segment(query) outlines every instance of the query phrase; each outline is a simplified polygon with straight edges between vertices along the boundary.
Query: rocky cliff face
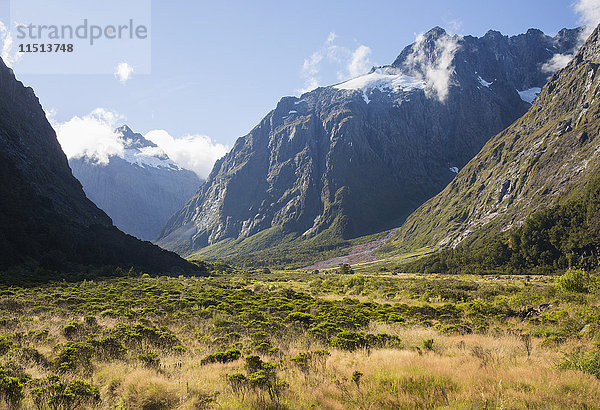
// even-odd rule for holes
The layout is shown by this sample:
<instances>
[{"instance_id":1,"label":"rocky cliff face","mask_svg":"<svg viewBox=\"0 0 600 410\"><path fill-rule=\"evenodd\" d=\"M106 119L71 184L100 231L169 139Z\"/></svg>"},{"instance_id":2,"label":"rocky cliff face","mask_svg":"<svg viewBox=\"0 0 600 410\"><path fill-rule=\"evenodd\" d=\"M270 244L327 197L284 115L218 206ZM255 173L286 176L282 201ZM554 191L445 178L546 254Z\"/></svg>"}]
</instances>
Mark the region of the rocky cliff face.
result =
<instances>
[{"instance_id":1,"label":"rocky cliff face","mask_svg":"<svg viewBox=\"0 0 600 410\"><path fill-rule=\"evenodd\" d=\"M18 265L23 265L31 268L40 267L63 271L70 270L82 265L93 266L107 265L129 267L133 266L152 272L171 270L194 270L193 266L176 255L122 233L112 225L111 219L87 199L79 182L73 177L66 158L33 90L16 80L11 70L0 59L0 271Z\"/></svg>"},{"instance_id":2,"label":"rocky cliff face","mask_svg":"<svg viewBox=\"0 0 600 410\"><path fill-rule=\"evenodd\" d=\"M576 42L579 30L564 30L552 39L536 29L512 38L491 31L481 38L449 36L441 28L434 28L405 49L392 65L375 68L368 74L334 86L319 88L298 98L286 97L246 136L238 140L230 153L217 162L203 187L165 226L158 243L184 254L229 238L250 237L276 226L305 238L325 233L347 238L355 237L395 226L427 199L438 193L481 148L490 137L503 129L525 113L548 76L541 67L555 54L570 51Z\"/></svg>"},{"instance_id":3,"label":"rocky cliff face","mask_svg":"<svg viewBox=\"0 0 600 410\"><path fill-rule=\"evenodd\" d=\"M177 211L195 194L202 182L194 172L180 168L157 146L144 138L141 134L135 133L126 125L117 130L124 142L124 157L112 156L107 164L98 164L86 158L73 158L68 161L74 175L82 184L87 197L110 216L115 226L127 233L143 240L152 240L156 238L169 217Z\"/></svg>"},{"instance_id":4,"label":"rocky cliff face","mask_svg":"<svg viewBox=\"0 0 600 410\"><path fill-rule=\"evenodd\" d=\"M600 35L598 27L565 69L555 73L527 113L511 126L490 140L485 146L459 173L452 183L437 196L428 201L409 217L388 248L413 249L423 246L453 247L469 238L493 232L502 232L518 226L533 213L581 195L588 184L600 175L600 71Z\"/></svg>"}]
</instances>

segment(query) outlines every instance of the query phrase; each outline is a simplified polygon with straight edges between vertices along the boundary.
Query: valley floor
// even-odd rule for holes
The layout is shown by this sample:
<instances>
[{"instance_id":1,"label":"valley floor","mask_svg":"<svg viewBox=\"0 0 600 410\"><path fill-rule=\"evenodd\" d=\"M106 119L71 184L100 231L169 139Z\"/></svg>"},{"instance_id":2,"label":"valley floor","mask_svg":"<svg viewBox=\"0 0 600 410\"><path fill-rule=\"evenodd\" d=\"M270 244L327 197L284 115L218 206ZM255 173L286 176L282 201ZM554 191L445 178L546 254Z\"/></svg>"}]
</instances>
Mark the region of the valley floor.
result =
<instances>
[{"instance_id":1,"label":"valley floor","mask_svg":"<svg viewBox=\"0 0 600 410\"><path fill-rule=\"evenodd\" d=\"M355 274L256 271L202 278L140 276L0 289L0 398L4 406L19 408L130 408L134 409L253 408L365 408L600 408L600 351L597 344L600 333L600 295L593 286L579 292L555 286L555 277L504 277L408 275L378 272Z\"/></svg>"}]
</instances>

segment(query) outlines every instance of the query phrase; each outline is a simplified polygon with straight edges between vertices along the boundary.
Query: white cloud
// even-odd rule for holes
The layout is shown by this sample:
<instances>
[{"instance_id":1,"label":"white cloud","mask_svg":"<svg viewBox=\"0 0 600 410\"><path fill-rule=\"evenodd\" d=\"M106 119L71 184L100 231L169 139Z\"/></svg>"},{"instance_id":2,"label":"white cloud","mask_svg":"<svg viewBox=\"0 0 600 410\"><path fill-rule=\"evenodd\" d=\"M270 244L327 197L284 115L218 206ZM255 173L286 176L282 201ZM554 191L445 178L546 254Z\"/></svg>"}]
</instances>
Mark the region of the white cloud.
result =
<instances>
[{"instance_id":1,"label":"white cloud","mask_svg":"<svg viewBox=\"0 0 600 410\"><path fill-rule=\"evenodd\" d=\"M448 32L451 34L461 34L463 31L463 21L459 19L452 19L454 20L447 21L446 25L448 28Z\"/></svg>"},{"instance_id":2,"label":"white cloud","mask_svg":"<svg viewBox=\"0 0 600 410\"><path fill-rule=\"evenodd\" d=\"M368 46L360 45L353 53L350 61L347 67L348 73L351 78L361 75L367 72L371 67L369 57L371 50Z\"/></svg>"},{"instance_id":3,"label":"white cloud","mask_svg":"<svg viewBox=\"0 0 600 410\"><path fill-rule=\"evenodd\" d=\"M321 73L325 67L330 71L336 72L338 80L342 81L368 72L372 65L369 57L371 53L371 49L364 45L358 45L354 50L334 43L339 38L335 32L330 32L327 38L320 48L309 57L305 59L302 67L301 74L304 80L304 87L298 90L299 93L308 92L318 87L321 82Z\"/></svg>"},{"instance_id":4,"label":"white cloud","mask_svg":"<svg viewBox=\"0 0 600 410\"><path fill-rule=\"evenodd\" d=\"M542 65L542 71L546 73L553 73L565 67L575 55L569 54L554 54L552 58Z\"/></svg>"},{"instance_id":5,"label":"white cloud","mask_svg":"<svg viewBox=\"0 0 600 410\"><path fill-rule=\"evenodd\" d=\"M12 67L24 54L13 50L13 41L12 36L10 32L6 26L0 20L0 42L2 43L1 52L1 57L4 62L8 67Z\"/></svg>"},{"instance_id":6,"label":"white cloud","mask_svg":"<svg viewBox=\"0 0 600 410\"><path fill-rule=\"evenodd\" d=\"M587 38L600 22L600 0L578 0L574 5L575 12L579 14L579 21L586 25L586 30L585 37Z\"/></svg>"},{"instance_id":7,"label":"white cloud","mask_svg":"<svg viewBox=\"0 0 600 410\"><path fill-rule=\"evenodd\" d=\"M302 93L311 91L319 86L317 76L319 73L319 69L318 64L323 60L323 55L319 52L314 52L309 58L304 60L302 71L302 75L305 80L305 84L303 88L298 92Z\"/></svg>"},{"instance_id":8,"label":"white cloud","mask_svg":"<svg viewBox=\"0 0 600 410\"><path fill-rule=\"evenodd\" d=\"M124 84L130 79L133 72L134 72L134 68L126 62L122 62L117 65L116 70L114 74L122 84Z\"/></svg>"},{"instance_id":9,"label":"white cloud","mask_svg":"<svg viewBox=\"0 0 600 410\"><path fill-rule=\"evenodd\" d=\"M427 96L437 98L441 103L446 100L450 86L452 82L452 75L454 71L453 61L454 55L459 47L458 41L460 37L456 36L443 35L436 39L432 48L427 46L425 36L421 33L417 37L412 49L412 53L407 57L405 65L416 75L422 76L427 85L425 91Z\"/></svg>"},{"instance_id":10,"label":"white cloud","mask_svg":"<svg viewBox=\"0 0 600 410\"><path fill-rule=\"evenodd\" d=\"M152 130L145 134L145 138L153 142L163 149L170 158L181 167L192 170L202 178L206 178L210 172L216 160L225 155L230 150L227 146L213 142L210 137L201 135L188 135L181 138L174 138L166 130Z\"/></svg>"},{"instance_id":11,"label":"white cloud","mask_svg":"<svg viewBox=\"0 0 600 410\"><path fill-rule=\"evenodd\" d=\"M85 157L96 163L104 165L108 163L111 156L118 156L123 157L124 149L124 145L119 134L115 132L118 121L122 120L121 116L113 112L101 108L97 108L89 114L82 117L75 116L65 122L61 123L54 121L52 110L48 116L57 134L58 140L63 150L69 159Z\"/></svg>"},{"instance_id":12,"label":"white cloud","mask_svg":"<svg viewBox=\"0 0 600 410\"><path fill-rule=\"evenodd\" d=\"M114 112L101 108L97 108L89 114L81 117L75 116L65 122L59 122L54 119L55 114L54 110L47 111L47 117L54 128L62 148L69 159L76 158L86 158L96 165L108 165L110 157L117 156L123 158L125 153L126 142L120 133L116 132L116 128L123 124L124 117ZM201 135L190 135L179 138L173 138L166 130L153 130L146 133L145 138L155 143L159 147L146 147L141 149L141 154L151 156L165 154L180 167L194 171L200 178L206 178L216 161L229 151L229 147L213 142L210 137Z\"/></svg>"}]
</instances>

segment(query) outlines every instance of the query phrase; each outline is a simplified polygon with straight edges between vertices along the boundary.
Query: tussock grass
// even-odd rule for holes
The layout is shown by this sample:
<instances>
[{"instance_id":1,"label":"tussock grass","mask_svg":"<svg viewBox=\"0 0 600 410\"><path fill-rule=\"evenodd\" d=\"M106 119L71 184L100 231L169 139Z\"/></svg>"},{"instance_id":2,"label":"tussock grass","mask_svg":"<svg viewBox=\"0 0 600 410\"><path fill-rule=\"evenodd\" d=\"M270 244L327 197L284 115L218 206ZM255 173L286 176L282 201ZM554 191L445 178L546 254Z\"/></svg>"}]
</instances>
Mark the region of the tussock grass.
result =
<instances>
[{"instance_id":1,"label":"tussock grass","mask_svg":"<svg viewBox=\"0 0 600 410\"><path fill-rule=\"evenodd\" d=\"M598 329L598 294L555 290L550 278L537 278L534 285L519 278L441 277L324 274L304 278L295 273L276 273L214 278L134 278L74 284L53 284L43 288L0 288L0 338L7 339L7 350L0 358L0 403L9 403L7 377L22 380L24 397L16 407L37 408L32 396L36 384L54 375L67 382L80 380L98 389L100 399L53 408L144 409L252 408L265 409L526 408L599 408L600 384L593 371ZM335 346L335 331L364 338L348 351ZM68 346L76 351L73 366L63 369L56 366ZM337 327L329 338L310 327L330 322ZM125 350L110 350L115 345L99 342L116 333ZM236 348L242 356L227 354L227 360L202 360ZM527 318L519 313L531 303L542 306ZM249 367L246 357L259 355L261 363ZM37 356L27 349L35 349L46 361L35 362ZM388 312L405 312L401 322ZM469 325L468 333L452 326L457 324ZM85 353L92 345L90 358L76 357ZM380 340L393 340L394 344L378 344ZM309 289L318 289L317 296L310 296ZM156 363L139 357L157 358Z\"/></svg>"}]
</instances>

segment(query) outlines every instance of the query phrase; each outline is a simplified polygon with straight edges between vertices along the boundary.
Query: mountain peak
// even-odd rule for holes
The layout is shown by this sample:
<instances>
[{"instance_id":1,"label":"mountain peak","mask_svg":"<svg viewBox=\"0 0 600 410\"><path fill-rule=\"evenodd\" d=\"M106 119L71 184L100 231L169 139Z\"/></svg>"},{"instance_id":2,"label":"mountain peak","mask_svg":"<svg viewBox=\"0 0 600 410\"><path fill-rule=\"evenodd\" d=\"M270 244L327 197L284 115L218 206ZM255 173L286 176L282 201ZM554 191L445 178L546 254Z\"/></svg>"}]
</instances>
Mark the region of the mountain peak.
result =
<instances>
[{"instance_id":1,"label":"mountain peak","mask_svg":"<svg viewBox=\"0 0 600 410\"><path fill-rule=\"evenodd\" d=\"M488 30L484 36L484 38L501 38L505 36L499 31L495 30Z\"/></svg>"},{"instance_id":2,"label":"mountain peak","mask_svg":"<svg viewBox=\"0 0 600 410\"><path fill-rule=\"evenodd\" d=\"M125 148L138 149L149 147L157 148L158 146L152 142L144 138L142 134L134 132L125 124L120 127L116 128L114 131L121 135L125 143Z\"/></svg>"},{"instance_id":3,"label":"mountain peak","mask_svg":"<svg viewBox=\"0 0 600 410\"><path fill-rule=\"evenodd\" d=\"M133 135L134 133L130 128L128 125L125 124L120 127L116 128L116 132L122 133L121 134L125 137L126 137L130 135Z\"/></svg>"},{"instance_id":4,"label":"mountain peak","mask_svg":"<svg viewBox=\"0 0 600 410\"><path fill-rule=\"evenodd\" d=\"M435 26L424 34L425 39L437 39L439 38L447 35L447 32L442 28L438 26Z\"/></svg>"},{"instance_id":5,"label":"mountain peak","mask_svg":"<svg viewBox=\"0 0 600 410\"><path fill-rule=\"evenodd\" d=\"M545 35L542 31L536 28L531 28L527 30L526 35L531 36L540 36L540 37Z\"/></svg>"}]
</instances>

